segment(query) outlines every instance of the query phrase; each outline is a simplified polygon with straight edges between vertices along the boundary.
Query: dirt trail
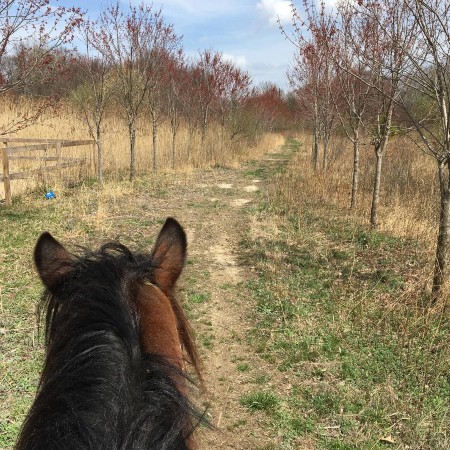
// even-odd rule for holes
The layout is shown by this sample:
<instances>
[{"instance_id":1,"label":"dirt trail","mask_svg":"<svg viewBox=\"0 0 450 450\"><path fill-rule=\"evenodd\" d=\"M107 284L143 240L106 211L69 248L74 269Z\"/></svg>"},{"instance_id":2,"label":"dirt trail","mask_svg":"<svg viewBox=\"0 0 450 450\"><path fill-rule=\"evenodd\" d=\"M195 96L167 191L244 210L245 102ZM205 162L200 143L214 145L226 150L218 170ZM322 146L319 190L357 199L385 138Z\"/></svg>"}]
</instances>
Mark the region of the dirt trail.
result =
<instances>
[{"instance_id":1,"label":"dirt trail","mask_svg":"<svg viewBox=\"0 0 450 450\"><path fill-rule=\"evenodd\" d=\"M153 232L165 216L172 216L178 219L188 234L188 262L180 283L180 292L188 310L204 366L204 377L208 393L204 397L203 406L207 409L211 422L217 429L212 431L203 429L199 432L199 450L224 449L253 449L262 448L270 442L263 423L263 417L254 412L248 412L239 402L241 396L255 388L254 379L259 375L263 376L268 369L247 343L247 332L250 327L253 308L252 302L245 297L242 282L253 276L251 268L239 266L239 243L252 223L250 211L259 201L259 197L264 190L264 181L254 175L260 166L254 166L238 169L218 169L183 175L167 175L158 187L152 186L142 192L130 202L125 198L118 199L114 205L108 207L105 217L115 216L115 231L119 233L118 239L143 240L142 234L147 232L149 223ZM142 226L133 228L136 235L130 237L130 220Z\"/></svg>"},{"instance_id":2,"label":"dirt trail","mask_svg":"<svg viewBox=\"0 0 450 450\"><path fill-rule=\"evenodd\" d=\"M251 313L251 305L240 295L241 291L240 284L251 276L248 268L239 266L238 244L248 226L249 217L246 209L256 202L260 191L260 179L252 179L244 176L244 171L220 171L215 173L216 178L215 182L203 187L203 200L215 203L217 207L213 208L207 207L201 217L195 216L194 221L200 221L190 245L190 254L202 269L195 289L210 294L209 300L198 307L199 316L193 323L201 350L205 367L205 378L207 390L207 404L212 424L217 427L216 431L200 431L199 444L200 449L247 449L260 447L263 440L257 427L251 425L252 417L239 403L239 399L245 391L249 376L244 372L239 371L238 366L245 368L254 357L246 342L246 333L249 327L248 319ZM186 274L188 280L191 272L188 267Z\"/></svg>"}]
</instances>

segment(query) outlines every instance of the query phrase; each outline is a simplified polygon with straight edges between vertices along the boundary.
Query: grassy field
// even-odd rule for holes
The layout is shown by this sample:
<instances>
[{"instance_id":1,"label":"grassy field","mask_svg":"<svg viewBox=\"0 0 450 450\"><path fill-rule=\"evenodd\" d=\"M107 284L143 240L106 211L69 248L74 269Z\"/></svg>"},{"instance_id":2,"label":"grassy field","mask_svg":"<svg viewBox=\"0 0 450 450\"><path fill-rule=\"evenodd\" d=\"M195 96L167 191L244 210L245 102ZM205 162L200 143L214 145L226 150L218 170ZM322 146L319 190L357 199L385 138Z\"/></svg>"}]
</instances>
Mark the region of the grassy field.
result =
<instances>
[{"instance_id":1,"label":"grassy field","mask_svg":"<svg viewBox=\"0 0 450 450\"><path fill-rule=\"evenodd\" d=\"M405 228L384 228L376 232L368 230L362 201L360 211L350 216L342 204L349 185L330 191L324 179L316 176L316 189L309 167L309 152L305 141L289 139L280 151L254 160L242 166L196 170L139 177L134 183L113 179L102 188L90 180L75 188L62 187L56 201L46 201L39 192L17 197L12 209L0 208L0 314L0 449L11 447L36 389L43 353L35 318L35 306L41 289L30 258L38 233L48 229L75 251L77 245L92 247L109 238L117 238L133 248L151 245L156 231L166 215L175 215L186 226L190 245L189 261L180 291L196 333L212 398L209 402L212 420L220 431L211 431L200 448L272 450L285 449L325 449L329 450L370 449L446 449L450 447L450 322L444 302L431 309L424 309L430 267L429 231L406 236ZM428 218L414 230L433 230L432 220Z\"/></svg>"},{"instance_id":2,"label":"grassy field","mask_svg":"<svg viewBox=\"0 0 450 450\"><path fill-rule=\"evenodd\" d=\"M241 241L245 263L257 266L258 276L246 284L257 305L257 320L247 338L257 352L274 370L264 379L253 380L262 386L241 397L241 403L253 411L264 411L268 425L279 437L278 442L263 449L293 448L348 449L446 449L450 447L450 347L450 325L448 311L442 303L432 310L423 308L429 260L420 241L368 230L362 217L349 217L346 211L311 191L293 190L293 185L301 187L306 167L298 162L308 164L304 151L294 156L288 169L280 175L265 174L269 180L267 201L253 211L259 233L252 232ZM290 146L297 146L299 142L291 141Z\"/></svg>"}]
</instances>

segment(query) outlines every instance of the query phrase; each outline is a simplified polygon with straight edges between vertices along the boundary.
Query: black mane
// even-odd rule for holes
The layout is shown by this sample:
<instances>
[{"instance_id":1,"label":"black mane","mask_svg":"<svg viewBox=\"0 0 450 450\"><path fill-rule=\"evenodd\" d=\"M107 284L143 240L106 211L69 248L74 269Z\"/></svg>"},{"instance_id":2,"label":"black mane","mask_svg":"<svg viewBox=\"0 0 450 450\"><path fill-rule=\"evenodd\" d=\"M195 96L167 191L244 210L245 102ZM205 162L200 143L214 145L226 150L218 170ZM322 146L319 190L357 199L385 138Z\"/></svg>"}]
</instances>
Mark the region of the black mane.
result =
<instances>
[{"instance_id":1,"label":"black mane","mask_svg":"<svg viewBox=\"0 0 450 450\"><path fill-rule=\"evenodd\" d=\"M98 252L74 259L68 264L70 268L52 290L44 293L39 309L45 318L46 357L36 400L26 419L16 449L75 449L189 449L187 440L201 417L167 372L178 370L161 357L145 353L142 348L135 288L142 282L153 282L153 270L157 264L148 255L134 254L121 244L110 243L103 246Z\"/></svg>"}]
</instances>

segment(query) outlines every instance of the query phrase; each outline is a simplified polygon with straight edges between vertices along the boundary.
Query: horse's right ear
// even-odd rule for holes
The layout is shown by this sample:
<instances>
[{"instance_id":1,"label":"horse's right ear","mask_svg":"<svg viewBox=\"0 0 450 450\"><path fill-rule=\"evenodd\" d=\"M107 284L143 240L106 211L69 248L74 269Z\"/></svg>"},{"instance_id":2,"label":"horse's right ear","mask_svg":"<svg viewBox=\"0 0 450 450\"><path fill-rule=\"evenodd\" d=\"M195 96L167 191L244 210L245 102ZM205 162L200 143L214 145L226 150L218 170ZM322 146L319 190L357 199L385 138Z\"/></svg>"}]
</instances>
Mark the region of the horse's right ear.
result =
<instances>
[{"instance_id":1,"label":"horse's right ear","mask_svg":"<svg viewBox=\"0 0 450 450\"><path fill-rule=\"evenodd\" d=\"M157 266L154 270L156 284L165 291L170 290L174 287L176 281L180 275L185 263L187 242L186 241L186 235L180 224L174 219L169 217L164 224L157 238L152 254L152 256Z\"/></svg>"},{"instance_id":2,"label":"horse's right ear","mask_svg":"<svg viewBox=\"0 0 450 450\"><path fill-rule=\"evenodd\" d=\"M34 259L37 270L45 286L50 290L54 288L62 276L63 276L70 271L70 262L73 260L70 254L50 233L45 232L38 239L34 252Z\"/></svg>"}]
</instances>

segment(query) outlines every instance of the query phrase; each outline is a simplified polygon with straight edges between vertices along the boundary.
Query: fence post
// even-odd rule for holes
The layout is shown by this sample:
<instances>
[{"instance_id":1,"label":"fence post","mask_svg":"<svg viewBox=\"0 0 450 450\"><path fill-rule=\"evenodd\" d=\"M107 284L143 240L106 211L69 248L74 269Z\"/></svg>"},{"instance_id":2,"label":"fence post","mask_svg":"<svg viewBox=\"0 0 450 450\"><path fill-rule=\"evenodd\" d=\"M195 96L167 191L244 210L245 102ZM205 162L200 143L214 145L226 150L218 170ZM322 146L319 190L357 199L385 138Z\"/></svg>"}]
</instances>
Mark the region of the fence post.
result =
<instances>
[{"instance_id":1,"label":"fence post","mask_svg":"<svg viewBox=\"0 0 450 450\"><path fill-rule=\"evenodd\" d=\"M57 161L56 162L57 166L59 166L61 162L61 142L56 142L55 146L56 150ZM62 180L62 170L63 169L59 168L59 180Z\"/></svg>"},{"instance_id":2,"label":"fence post","mask_svg":"<svg viewBox=\"0 0 450 450\"><path fill-rule=\"evenodd\" d=\"M3 148L2 149L2 160L3 176L4 188L5 198L5 202L7 206L12 206L11 188L10 184L9 163L7 146L8 142L4 142L5 147Z\"/></svg>"}]
</instances>

